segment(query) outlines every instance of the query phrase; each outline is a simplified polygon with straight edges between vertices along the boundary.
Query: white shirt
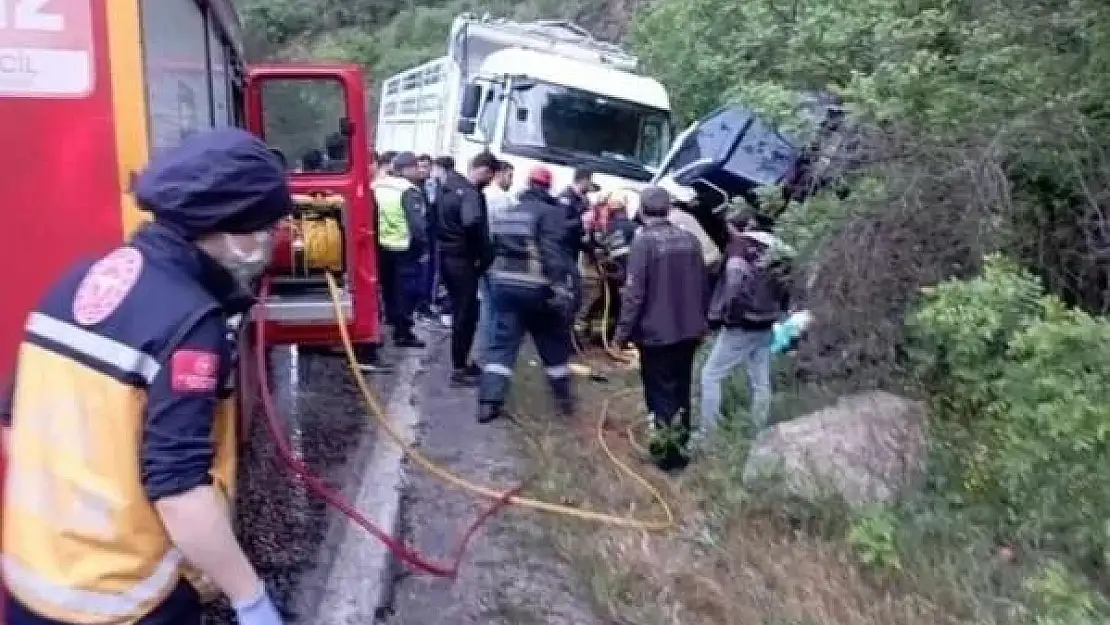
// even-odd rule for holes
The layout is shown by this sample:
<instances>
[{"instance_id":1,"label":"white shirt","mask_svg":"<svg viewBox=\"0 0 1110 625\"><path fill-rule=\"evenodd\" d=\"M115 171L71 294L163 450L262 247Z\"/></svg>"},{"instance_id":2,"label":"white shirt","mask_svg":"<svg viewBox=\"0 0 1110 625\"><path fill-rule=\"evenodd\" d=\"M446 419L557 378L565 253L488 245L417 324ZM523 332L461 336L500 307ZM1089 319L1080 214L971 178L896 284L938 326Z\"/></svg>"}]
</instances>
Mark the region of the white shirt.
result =
<instances>
[{"instance_id":1,"label":"white shirt","mask_svg":"<svg viewBox=\"0 0 1110 625\"><path fill-rule=\"evenodd\" d=\"M502 189L494 183L487 186L484 191L488 210L488 218L491 222L498 218L514 204L515 200L511 193Z\"/></svg>"}]
</instances>

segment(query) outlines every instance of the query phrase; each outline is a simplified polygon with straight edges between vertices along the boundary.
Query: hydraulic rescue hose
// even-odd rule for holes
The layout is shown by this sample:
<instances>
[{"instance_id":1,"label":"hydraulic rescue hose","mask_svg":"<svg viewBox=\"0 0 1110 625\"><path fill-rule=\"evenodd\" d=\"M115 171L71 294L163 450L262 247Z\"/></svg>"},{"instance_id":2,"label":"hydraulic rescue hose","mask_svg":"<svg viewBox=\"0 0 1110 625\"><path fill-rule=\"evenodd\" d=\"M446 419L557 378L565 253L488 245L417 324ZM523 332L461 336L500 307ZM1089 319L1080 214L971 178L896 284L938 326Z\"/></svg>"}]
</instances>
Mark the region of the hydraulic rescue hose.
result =
<instances>
[{"instance_id":1,"label":"hydraulic rescue hose","mask_svg":"<svg viewBox=\"0 0 1110 625\"><path fill-rule=\"evenodd\" d=\"M522 489L523 485L495 495L495 503L481 514L470 524L457 545L453 562L448 566L434 563L383 530L359 511L335 489L310 471L305 463L296 457L290 448L275 405L268 380L267 369L267 342L265 330L265 306L258 306L261 313L255 324L255 365L258 371L261 400L267 428L277 448L280 459L287 469L302 480L308 490L331 505L380 541L400 559L413 568L439 577L456 578L468 544L478 529L499 511L508 505L512 497ZM262 284L261 301L265 301L269 293L270 283L266 281ZM345 343L350 343L346 338L345 321L339 325L344 331Z\"/></svg>"},{"instance_id":2,"label":"hydraulic rescue hose","mask_svg":"<svg viewBox=\"0 0 1110 625\"><path fill-rule=\"evenodd\" d=\"M327 282L349 366L355 381L370 413L382 428L402 449L407 456L431 474L446 483L501 504L508 503L525 508L607 525L656 532L671 529L676 525L674 514L661 492L646 479L618 458L605 441L604 430L611 404L616 398L633 393L635 388L620 392L606 399L602 404L596 428L597 441L608 458L620 471L642 486L662 508L666 520L650 521L604 513L523 497L514 492L500 492L492 488L473 483L441 467L421 454L398 433L386 417L385 413L360 371L341 305L340 292L334 277L326 273Z\"/></svg>"}]
</instances>

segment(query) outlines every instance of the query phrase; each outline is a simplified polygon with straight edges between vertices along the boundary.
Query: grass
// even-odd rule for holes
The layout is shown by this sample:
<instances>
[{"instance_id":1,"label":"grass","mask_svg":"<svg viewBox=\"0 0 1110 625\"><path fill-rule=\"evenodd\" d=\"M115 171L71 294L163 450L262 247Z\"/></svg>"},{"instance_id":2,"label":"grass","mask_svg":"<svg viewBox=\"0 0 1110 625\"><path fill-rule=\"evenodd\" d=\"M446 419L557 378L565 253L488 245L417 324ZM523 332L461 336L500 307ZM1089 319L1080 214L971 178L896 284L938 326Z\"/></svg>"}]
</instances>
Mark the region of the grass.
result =
<instances>
[{"instance_id":1,"label":"grass","mask_svg":"<svg viewBox=\"0 0 1110 625\"><path fill-rule=\"evenodd\" d=\"M874 535L875 529L837 505L798 505L762 500L745 489L740 478L750 441L742 428L732 428L718 447L676 476L658 473L623 435L628 428L642 428L644 410L637 393L614 405L607 438L619 457L635 459L633 466L661 489L678 517L678 528L667 534L650 534L551 518L546 521L555 547L585 579L600 615L615 622L642 625L708 624L781 625L904 625L970 624L1005 625L1034 621L1029 579L1039 571L1033 564L1003 559L989 534L953 521L934 501L908 502L896 510L890 536ZM628 371L610 371L607 385L581 381L578 388L584 410L571 427L551 417L542 372L524 358L517 380L516 410L525 415L523 440L540 476L533 488L543 497L563 497L578 506L658 520L662 514L646 492L607 463L595 440L596 410L612 392L638 383ZM825 391L797 389L775 398L776 415L796 416L819 406L830 397ZM860 565L860 549L882 550L887 539L891 553L874 568ZM1083 621L1066 618L1037 622L1078 625ZM853 528L859 528L854 547L844 539Z\"/></svg>"}]
</instances>

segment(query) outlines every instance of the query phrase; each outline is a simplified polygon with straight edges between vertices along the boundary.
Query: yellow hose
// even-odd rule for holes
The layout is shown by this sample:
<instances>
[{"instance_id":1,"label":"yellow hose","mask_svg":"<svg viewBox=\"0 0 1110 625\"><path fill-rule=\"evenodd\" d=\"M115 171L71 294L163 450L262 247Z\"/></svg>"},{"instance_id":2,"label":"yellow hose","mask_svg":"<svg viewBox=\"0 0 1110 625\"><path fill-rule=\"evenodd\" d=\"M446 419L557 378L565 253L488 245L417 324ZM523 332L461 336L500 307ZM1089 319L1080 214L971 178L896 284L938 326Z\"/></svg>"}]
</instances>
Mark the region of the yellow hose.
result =
<instances>
[{"instance_id":1,"label":"yellow hose","mask_svg":"<svg viewBox=\"0 0 1110 625\"><path fill-rule=\"evenodd\" d=\"M342 230L337 220L329 217L318 219L309 219L302 216L299 220L305 246L304 253L305 271L341 271L343 267L343 259Z\"/></svg>"},{"instance_id":2,"label":"yellow hose","mask_svg":"<svg viewBox=\"0 0 1110 625\"><path fill-rule=\"evenodd\" d=\"M629 389L610 396L602 403L596 430L597 440L610 461L622 472L644 487L661 506L665 517L664 521L648 521L602 513L518 496L510 497L509 503L539 511L614 526L650 531L662 531L674 528L676 524L673 512L659 490L616 456L605 441L604 428L612 401L622 396L630 394L637 389ZM495 501L503 501L505 497L503 491L473 483L441 467L424 456L407 442L393 427L385 416L385 412L359 370L359 366L347 327L347 321L341 306L339 288L332 274L326 274L329 291L337 318L342 341L350 369L365 403L374 419L401 448L408 457L443 482Z\"/></svg>"}]
</instances>

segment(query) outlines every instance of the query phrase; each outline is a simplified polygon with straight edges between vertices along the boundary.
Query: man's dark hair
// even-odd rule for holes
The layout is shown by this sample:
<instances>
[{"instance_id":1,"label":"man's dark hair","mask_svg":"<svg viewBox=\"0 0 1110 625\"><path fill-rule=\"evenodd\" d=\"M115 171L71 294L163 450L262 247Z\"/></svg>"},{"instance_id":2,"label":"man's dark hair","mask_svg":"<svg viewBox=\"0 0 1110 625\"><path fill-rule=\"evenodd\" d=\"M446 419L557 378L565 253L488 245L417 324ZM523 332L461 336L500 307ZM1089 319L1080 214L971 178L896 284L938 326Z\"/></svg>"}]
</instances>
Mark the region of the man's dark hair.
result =
<instances>
[{"instance_id":1,"label":"man's dark hair","mask_svg":"<svg viewBox=\"0 0 1110 625\"><path fill-rule=\"evenodd\" d=\"M450 171L455 171L456 164L454 159L450 156L441 156L434 159L434 164L439 167L445 170Z\"/></svg>"},{"instance_id":2,"label":"man's dark hair","mask_svg":"<svg viewBox=\"0 0 1110 625\"><path fill-rule=\"evenodd\" d=\"M390 166L397 154L397 151L386 151L381 154L381 158L379 164L386 167Z\"/></svg>"},{"instance_id":3,"label":"man's dark hair","mask_svg":"<svg viewBox=\"0 0 1110 625\"><path fill-rule=\"evenodd\" d=\"M417 156L417 161L423 163L432 163L432 157L428 154L424 153Z\"/></svg>"},{"instance_id":4,"label":"man's dark hair","mask_svg":"<svg viewBox=\"0 0 1110 625\"><path fill-rule=\"evenodd\" d=\"M481 152L472 158L469 166L473 169L481 167L486 167L493 171L497 171L498 167L500 161L490 152Z\"/></svg>"},{"instance_id":5,"label":"man's dark hair","mask_svg":"<svg viewBox=\"0 0 1110 625\"><path fill-rule=\"evenodd\" d=\"M595 172L591 169L583 167L579 167L574 170L573 177L573 183L581 182L587 180L592 179Z\"/></svg>"},{"instance_id":6,"label":"man's dark hair","mask_svg":"<svg viewBox=\"0 0 1110 625\"><path fill-rule=\"evenodd\" d=\"M510 162L502 160L498 160L496 165L495 172L511 171L514 170L514 166Z\"/></svg>"}]
</instances>

